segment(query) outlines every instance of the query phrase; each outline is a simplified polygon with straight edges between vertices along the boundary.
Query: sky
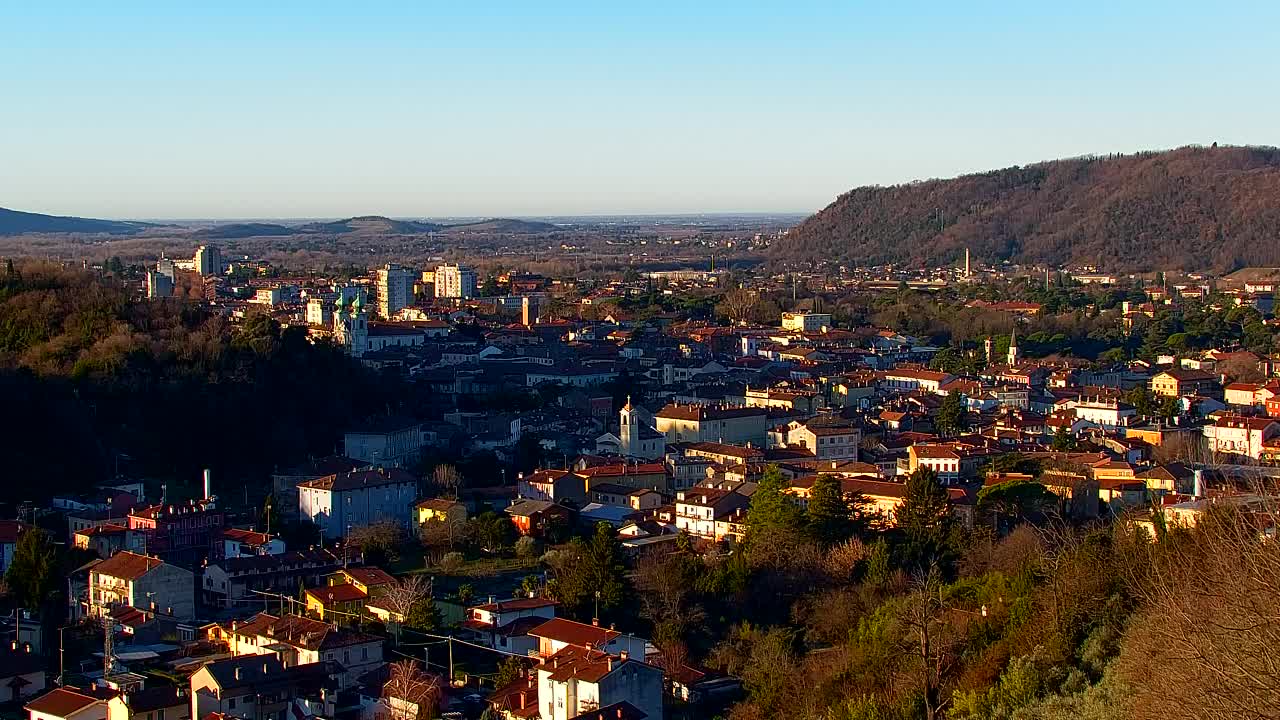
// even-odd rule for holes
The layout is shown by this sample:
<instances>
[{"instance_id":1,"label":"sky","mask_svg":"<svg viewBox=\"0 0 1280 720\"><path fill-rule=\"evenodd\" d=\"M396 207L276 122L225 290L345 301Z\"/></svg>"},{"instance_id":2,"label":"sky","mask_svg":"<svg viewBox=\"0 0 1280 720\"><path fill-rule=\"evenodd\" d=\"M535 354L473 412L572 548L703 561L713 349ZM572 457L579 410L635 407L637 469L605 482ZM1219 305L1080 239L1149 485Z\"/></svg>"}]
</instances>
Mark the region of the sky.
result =
<instances>
[{"instance_id":1,"label":"sky","mask_svg":"<svg viewBox=\"0 0 1280 720\"><path fill-rule=\"evenodd\" d=\"M0 0L0 208L108 218L291 218L383 214L397 217L816 211L851 187L941 177L1062 157L1207 144L1280 144L1280 3L1124 0L1059 2L912 1L560 2L473 0L397 2L172 2Z\"/></svg>"}]
</instances>

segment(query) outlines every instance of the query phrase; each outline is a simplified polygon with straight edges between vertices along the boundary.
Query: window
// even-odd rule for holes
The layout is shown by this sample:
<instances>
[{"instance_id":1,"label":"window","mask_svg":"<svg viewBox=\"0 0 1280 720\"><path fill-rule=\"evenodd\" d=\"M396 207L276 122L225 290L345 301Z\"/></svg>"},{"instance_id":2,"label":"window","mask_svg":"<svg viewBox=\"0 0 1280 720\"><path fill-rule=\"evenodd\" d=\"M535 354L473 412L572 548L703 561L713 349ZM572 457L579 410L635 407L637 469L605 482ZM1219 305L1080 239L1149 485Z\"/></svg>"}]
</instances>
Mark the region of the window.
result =
<instances>
[{"instance_id":1,"label":"window","mask_svg":"<svg viewBox=\"0 0 1280 720\"><path fill-rule=\"evenodd\" d=\"M228 698L228 710L235 710L236 706L236 698Z\"/></svg>"},{"instance_id":2,"label":"window","mask_svg":"<svg viewBox=\"0 0 1280 720\"><path fill-rule=\"evenodd\" d=\"M367 661L368 659L368 647L363 647L361 653L361 659Z\"/></svg>"}]
</instances>

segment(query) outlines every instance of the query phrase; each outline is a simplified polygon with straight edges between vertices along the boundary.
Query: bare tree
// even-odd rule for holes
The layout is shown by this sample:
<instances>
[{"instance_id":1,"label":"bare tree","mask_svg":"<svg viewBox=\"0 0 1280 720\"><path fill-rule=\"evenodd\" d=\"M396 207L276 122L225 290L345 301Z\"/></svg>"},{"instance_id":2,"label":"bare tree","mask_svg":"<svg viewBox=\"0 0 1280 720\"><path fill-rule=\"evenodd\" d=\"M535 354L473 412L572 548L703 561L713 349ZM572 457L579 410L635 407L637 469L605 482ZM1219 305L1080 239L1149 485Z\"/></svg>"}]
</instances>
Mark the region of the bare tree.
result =
<instances>
[{"instance_id":1,"label":"bare tree","mask_svg":"<svg viewBox=\"0 0 1280 720\"><path fill-rule=\"evenodd\" d=\"M432 475L432 482L440 491L442 495L451 494L455 500L458 496L459 490L463 481L462 475L455 466L448 464L441 464L436 467Z\"/></svg>"},{"instance_id":2,"label":"bare tree","mask_svg":"<svg viewBox=\"0 0 1280 720\"><path fill-rule=\"evenodd\" d=\"M385 588L383 596L389 610L403 618L407 617L414 606L423 600L432 596L433 590L433 580L425 574L417 574L399 578Z\"/></svg>"},{"instance_id":3,"label":"bare tree","mask_svg":"<svg viewBox=\"0 0 1280 720\"><path fill-rule=\"evenodd\" d=\"M401 538L401 527L393 521L382 521L351 528L347 538L347 546L358 549L362 554L366 562L375 565L398 559L398 551Z\"/></svg>"},{"instance_id":4,"label":"bare tree","mask_svg":"<svg viewBox=\"0 0 1280 720\"><path fill-rule=\"evenodd\" d=\"M386 709L387 717L391 720L425 720L434 717L442 696L442 691L439 677L420 670L414 660L402 660L390 664L390 676L383 688L382 701Z\"/></svg>"},{"instance_id":5,"label":"bare tree","mask_svg":"<svg viewBox=\"0 0 1280 720\"><path fill-rule=\"evenodd\" d=\"M751 317L753 309L759 301L759 297L755 292L744 288L737 288L727 292L722 300L717 306L717 311L727 316L732 324L739 324Z\"/></svg>"},{"instance_id":6,"label":"bare tree","mask_svg":"<svg viewBox=\"0 0 1280 720\"><path fill-rule=\"evenodd\" d=\"M1133 689L1134 718L1196 717L1211 720L1231 718L1280 719L1280 668L1276 648L1280 647L1280 546L1267 533L1280 519L1275 498L1249 494L1218 505L1203 516L1194 529L1174 531L1153 548L1147 581L1138 586L1143 607L1130 624L1122 645L1119 668Z\"/></svg>"}]
</instances>

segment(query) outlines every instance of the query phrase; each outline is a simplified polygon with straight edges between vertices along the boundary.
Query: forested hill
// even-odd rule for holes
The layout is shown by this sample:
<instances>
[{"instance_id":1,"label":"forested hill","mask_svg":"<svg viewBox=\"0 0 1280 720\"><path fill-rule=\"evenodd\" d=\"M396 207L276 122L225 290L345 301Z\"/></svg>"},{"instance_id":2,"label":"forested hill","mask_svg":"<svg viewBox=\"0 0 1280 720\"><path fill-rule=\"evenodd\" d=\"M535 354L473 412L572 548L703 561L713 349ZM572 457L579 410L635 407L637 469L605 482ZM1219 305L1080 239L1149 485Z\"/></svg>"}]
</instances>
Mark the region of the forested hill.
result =
<instances>
[{"instance_id":1,"label":"forested hill","mask_svg":"<svg viewBox=\"0 0 1280 720\"><path fill-rule=\"evenodd\" d=\"M1188 147L1170 151L1120 156L1075 158L892 187L869 186L853 189L801 224L770 249L779 264L837 262L850 265L898 264L931 265L962 261L967 247L975 260L1101 266L1109 270L1228 270L1245 266L1280 266L1280 149L1256 147Z\"/></svg>"}]
</instances>

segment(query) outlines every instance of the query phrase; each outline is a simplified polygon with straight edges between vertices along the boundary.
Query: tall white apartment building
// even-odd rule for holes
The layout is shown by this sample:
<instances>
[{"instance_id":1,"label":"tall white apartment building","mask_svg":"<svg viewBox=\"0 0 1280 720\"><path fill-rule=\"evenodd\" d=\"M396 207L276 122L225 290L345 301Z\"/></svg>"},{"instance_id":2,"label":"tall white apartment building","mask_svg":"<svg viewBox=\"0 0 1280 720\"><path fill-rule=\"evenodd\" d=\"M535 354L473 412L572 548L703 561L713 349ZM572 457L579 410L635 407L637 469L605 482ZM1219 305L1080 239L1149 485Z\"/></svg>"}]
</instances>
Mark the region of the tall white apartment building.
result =
<instances>
[{"instance_id":1,"label":"tall white apartment building","mask_svg":"<svg viewBox=\"0 0 1280 720\"><path fill-rule=\"evenodd\" d=\"M224 267L220 251L216 246L206 245L202 245L196 251L193 262L195 271L202 276L215 275L221 275Z\"/></svg>"},{"instance_id":2,"label":"tall white apartment building","mask_svg":"<svg viewBox=\"0 0 1280 720\"><path fill-rule=\"evenodd\" d=\"M389 318L401 309L412 305L413 297L414 274L408 269L394 264L388 264L377 271L378 312L381 317Z\"/></svg>"},{"instance_id":3,"label":"tall white apartment building","mask_svg":"<svg viewBox=\"0 0 1280 720\"><path fill-rule=\"evenodd\" d=\"M441 265L436 268L435 275L435 295L439 298L451 298L468 299L475 296L477 284L476 273L468 267L459 265Z\"/></svg>"}]
</instances>

